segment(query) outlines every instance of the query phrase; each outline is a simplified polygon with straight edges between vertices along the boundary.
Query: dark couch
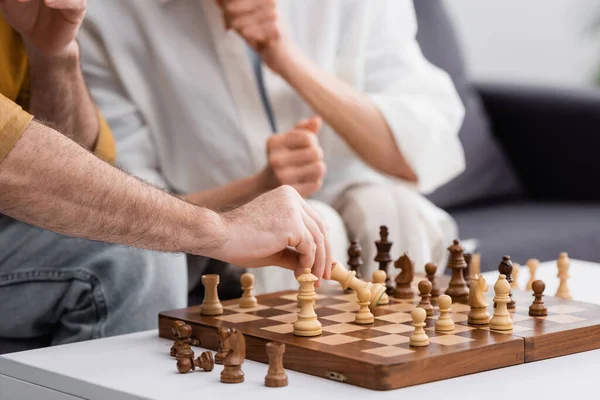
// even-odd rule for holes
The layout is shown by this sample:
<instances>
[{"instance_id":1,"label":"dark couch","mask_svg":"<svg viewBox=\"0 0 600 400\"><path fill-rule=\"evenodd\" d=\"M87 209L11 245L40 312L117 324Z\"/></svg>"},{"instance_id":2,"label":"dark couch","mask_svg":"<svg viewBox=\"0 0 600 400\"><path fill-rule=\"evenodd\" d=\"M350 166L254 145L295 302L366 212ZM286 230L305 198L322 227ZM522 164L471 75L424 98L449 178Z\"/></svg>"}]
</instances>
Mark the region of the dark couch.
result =
<instances>
[{"instance_id":1,"label":"dark couch","mask_svg":"<svg viewBox=\"0 0 600 400\"><path fill-rule=\"evenodd\" d=\"M524 263L529 257L544 260L556 259L561 251L567 251L571 258L600 262L600 134L600 90L562 89L511 84L472 82L468 77L459 43L448 15L441 0L414 0L419 26L418 39L424 54L429 60L450 74L466 107L466 117L460 134L468 166L463 174L431 195L431 200L451 213L457 219L462 239L477 239L482 257L482 271L496 269L503 255L508 254L517 262Z\"/></svg>"},{"instance_id":2,"label":"dark couch","mask_svg":"<svg viewBox=\"0 0 600 400\"><path fill-rule=\"evenodd\" d=\"M467 167L465 173L431 195L431 200L450 211L458 221L461 238L478 238L482 255L482 271L496 268L503 254L509 254L520 263L531 257L547 260L556 258L560 251L568 251L571 257L600 262L600 183L600 169L594 156L600 149L600 136L594 134L600 126L600 93L595 91L563 90L497 84L473 83L468 79L459 43L441 0L416 0L415 5L420 28L418 38L426 58L451 74L467 110L466 117L460 136L465 148ZM0 340L0 354L48 345L48 339L41 338L33 341ZM191 297L196 302L202 298L201 290Z\"/></svg>"}]
</instances>

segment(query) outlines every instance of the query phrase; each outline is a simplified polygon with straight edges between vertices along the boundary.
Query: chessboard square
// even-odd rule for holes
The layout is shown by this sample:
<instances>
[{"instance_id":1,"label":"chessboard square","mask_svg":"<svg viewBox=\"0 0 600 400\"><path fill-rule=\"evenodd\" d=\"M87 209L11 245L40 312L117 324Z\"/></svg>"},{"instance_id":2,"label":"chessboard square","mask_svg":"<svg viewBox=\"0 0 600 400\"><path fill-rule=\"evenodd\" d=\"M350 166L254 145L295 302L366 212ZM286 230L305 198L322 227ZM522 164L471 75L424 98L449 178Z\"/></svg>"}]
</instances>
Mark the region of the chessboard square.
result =
<instances>
[{"instance_id":1,"label":"chessboard square","mask_svg":"<svg viewBox=\"0 0 600 400\"><path fill-rule=\"evenodd\" d=\"M385 336L381 336L367 339L366 340L377 343L385 345L391 346L403 343L407 343L410 341L409 337L400 335L383 335Z\"/></svg>"},{"instance_id":2,"label":"chessboard square","mask_svg":"<svg viewBox=\"0 0 600 400\"><path fill-rule=\"evenodd\" d=\"M430 342L432 342L441 345L447 346L451 346L471 342L476 340L474 339L454 335L450 334L451 335L446 335L438 336L430 338Z\"/></svg>"},{"instance_id":3,"label":"chessboard square","mask_svg":"<svg viewBox=\"0 0 600 400\"><path fill-rule=\"evenodd\" d=\"M386 358L409 354L414 353L414 350L411 350L399 347L393 346L384 346L375 348L374 349L362 350L363 352L375 355Z\"/></svg>"},{"instance_id":4,"label":"chessboard square","mask_svg":"<svg viewBox=\"0 0 600 400\"><path fill-rule=\"evenodd\" d=\"M550 315L546 317L546 320L562 324L566 324L578 322L585 321L585 318L583 318L571 315L565 314L561 314L557 315Z\"/></svg>"},{"instance_id":5,"label":"chessboard square","mask_svg":"<svg viewBox=\"0 0 600 400\"><path fill-rule=\"evenodd\" d=\"M527 315L523 315L515 313L511 315L511 318L513 322L518 322L527 320L532 319L532 317Z\"/></svg>"},{"instance_id":6,"label":"chessboard square","mask_svg":"<svg viewBox=\"0 0 600 400\"><path fill-rule=\"evenodd\" d=\"M379 306L378 308L395 311L403 312L407 312L412 311L415 307L416 306L412 303L396 303L392 304L383 306Z\"/></svg>"},{"instance_id":7,"label":"chessboard square","mask_svg":"<svg viewBox=\"0 0 600 400\"><path fill-rule=\"evenodd\" d=\"M393 324L391 325L387 325L375 327L371 328L371 329L387 333L393 333L391 334L399 333L403 333L410 332L414 331L414 327L408 325L400 324Z\"/></svg>"},{"instance_id":8,"label":"chessboard square","mask_svg":"<svg viewBox=\"0 0 600 400\"><path fill-rule=\"evenodd\" d=\"M336 296L333 297L333 299L349 302L357 302L358 300L355 292L354 291L352 292L347 294Z\"/></svg>"},{"instance_id":9,"label":"chessboard square","mask_svg":"<svg viewBox=\"0 0 600 400\"><path fill-rule=\"evenodd\" d=\"M324 319L333 321L341 323L345 323L354 322L356 317L354 313L346 312L344 313L334 314L329 316L325 316L321 318Z\"/></svg>"},{"instance_id":10,"label":"chessboard square","mask_svg":"<svg viewBox=\"0 0 600 400\"><path fill-rule=\"evenodd\" d=\"M401 312L396 313L384 315L374 317L378 319L394 323L403 323L405 322L412 321L410 314Z\"/></svg>"},{"instance_id":11,"label":"chessboard square","mask_svg":"<svg viewBox=\"0 0 600 400\"><path fill-rule=\"evenodd\" d=\"M259 320L263 319L263 317L259 317L254 315L244 313L240 313L238 314L234 314L222 316L218 316L214 318L220 320L221 320L232 323L241 323Z\"/></svg>"},{"instance_id":12,"label":"chessboard square","mask_svg":"<svg viewBox=\"0 0 600 400\"><path fill-rule=\"evenodd\" d=\"M569 314L578 312L586 310L583 308L565 305L557 305L553 306L547 307L549 313L562 314Z\"/></svg>"},{"instance_id":13,"label":"chessboard square","mask_svg":"<svg viewBox=\"0 0 600 400\"><path fill-rule=\"evenodd\" d=\"M229 306L225 306L224 309L230 310L238 313L242 312L246 312L248 313L269 309L270 307L264 305L258 304L257 306L250 308L241 308L238 303L235 305Z\"/></svg>"},{"instance_id":14,"label":"chessboard square","mask_svg":"<svg viewBox=\"0 0 600 400\"><path fill-rule=\"evenodd\" d=\"M461 333L469 331L476 329L476 328L470 326L462 325L455 324L455 326L454 330L446 332L437 332L435 333L442 334L446 334L444 335ZM435 331L435 327L429 327L424 330Z\"/></svg>"},{"instance_id":15,"label":"chessboard square","mask_svg":"<svg viewBox=\"0 0 600 400\"><path fill-rule=\"evenodd\" d=\"M453 303L451 306L451 311L454 313L470 312L470 306L460 303Z\"/></svg>"},{"instance_id":16,"label":"chessboard square","mask_svg":"<svg viewBox=\"0 0 600 400\"><path fill-rule=\"evenodd\" d=\"M282 325L278 325L266 327L261 328L261 329L276 333L283 334L288 334L293 332L293 324L280 324Z\"/></svg>"},{"instance_id":17,"label":"chessboard square","mask_svg":"<svg viewBox=\"0 0 600 400\"><path fill-rule=\"evenodd\" d=\"M333 334L335 335L323 336L319 337L310 339L312 341L332 346L345 344L354 342L363 340L362 339L341 334Z\"/></svg>"},{"instance_id":18,"label":"chessboard square","mask_svg":"<svg viewBox=\"0 0 600 400\"><path fill-rule=\"evenodd\" d=\"M298 316L296 313L289 313L285 314L266 318L272 320L273 320L284 323L292 323L292 324L297 320Z\"/></svg>"},{"instance_id":19,"label":"chessboard square","mask_svg":"<svg viewBox=\"0 0 600 400\"><path fill-rule=\"evenodd\" d=\"M340 334L366 329L366 327L357 325L342 323L338 324L336 324L327 326L323 326L322 330L328 332L336 334Z\"/></svg>"},{"instance_id":20,"label":"chessboard square","mask_svg":"<svg viewBox=\"0 0 600 400\"><path fill-rule=\"evenodd\" d=\"M347 303L343 303L334 305L326 306L329 308L334 309L340 311L351 312L358 311L359 307L358 303L349 302Z\"/></svg>"}]
</instances>

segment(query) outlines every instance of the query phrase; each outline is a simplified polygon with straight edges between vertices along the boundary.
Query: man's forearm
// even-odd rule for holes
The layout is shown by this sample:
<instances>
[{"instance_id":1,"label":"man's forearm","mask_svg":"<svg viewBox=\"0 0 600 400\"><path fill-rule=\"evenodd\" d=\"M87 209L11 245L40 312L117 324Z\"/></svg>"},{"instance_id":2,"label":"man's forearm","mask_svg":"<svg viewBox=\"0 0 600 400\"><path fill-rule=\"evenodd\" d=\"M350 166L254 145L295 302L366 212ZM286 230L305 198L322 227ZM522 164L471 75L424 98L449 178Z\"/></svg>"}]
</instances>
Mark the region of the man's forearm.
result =
<instances>
[{"instance_id":1,"label":"man's forearm","mask_svg":"<svg viewBox=\"0 0 600 400\"><path fill-rule=\"evenodd\" d=\"M298 49L292 43L279 53L286 53L285 57L277 57L275 64L275 72L282 76L296 91L349 145L362 159L376 169L387 174L411 181L416 181L417 177L406 161L397 145L391 130L377 106L365 95L357 91L336 77L324 71L316 65Z\"/></svg>"},{"instance_id":2,"label":"man's forearm","mask_svg":"<svg viewBox=\"0 0 600 400\"><path fill-rule=\"evenodd\" d=\"M32 122L0 166L0 212L33 225L71 236L156 250L208 255L227 240L221 226L221 218L214 212L188 204L173 196L144 183L101 161L59 133L39 123Z\"/></svg>"},{"instance_id":3,"label":"man's forearm","mask_svg":"<svg viewBox=\"0 0 600 400\"><path fill-rule=\"evenodd\" d=\"M29 111L38 118L48 122L80 145L89 150L94 148L99 130L99 123L96 108L90 96L80 69L78 44L74 43L69 50L59 56L46 56L40 53L32 46L27 46L30 69L31 98Z\"/></svg>"}]
</instances>

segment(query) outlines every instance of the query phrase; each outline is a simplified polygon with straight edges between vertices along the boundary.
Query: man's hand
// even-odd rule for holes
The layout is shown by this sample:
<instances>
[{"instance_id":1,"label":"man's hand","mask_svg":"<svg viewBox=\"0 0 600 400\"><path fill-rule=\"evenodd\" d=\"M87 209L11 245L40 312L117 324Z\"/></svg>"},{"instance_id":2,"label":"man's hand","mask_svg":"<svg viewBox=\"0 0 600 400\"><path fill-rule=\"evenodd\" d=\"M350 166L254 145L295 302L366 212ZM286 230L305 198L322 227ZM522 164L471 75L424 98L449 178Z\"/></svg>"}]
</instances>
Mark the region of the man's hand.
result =
<instances>
[{"instance_id":1,"label":"man's hand","mask_svg":"<svg viewBox=\"0 0 600 400\"><path fill-rule=\"evenodd\" d=\"M317 140L317 134L322 124L320 117L314 117L307 120L299 122L294 129L288 132L271 136L267 141L268 165L263 173L266 177L266 188L272 189L281 185L288 185L294 187L302 197L307 197L319 190L323 183L323 179L326 172L326 166L323 160L323 151Z\"/></svg>"},{"instance_id":2,"label":"man's hand","mask_svg":"<svg viewBox=\"0 0 600 400\"><path fill-rule=\"evenodd\" d=\"M293 270L298 277L306 267L311 269L312 273L319 278L329 279L332 263L332 254L326 227L319 216L302 198L294 189L288 186L283 186L264 194L247 204L231 211L221 214L226 240L211 256L241 267L251 268L274 265Z\"/></svg>"},{"instance_id":3,"label":"man's hand","mask_svg":"<svg viewBox=\"0 0 600 400\"><path fill-rule=\"evenodd\" d=\"M28 46L32 46L44 56L58 56L70 52L77 46L75 39L86 12L87 0L0 0L0 9L8 23L23 36Z\"/></svg>"}]
</instances>

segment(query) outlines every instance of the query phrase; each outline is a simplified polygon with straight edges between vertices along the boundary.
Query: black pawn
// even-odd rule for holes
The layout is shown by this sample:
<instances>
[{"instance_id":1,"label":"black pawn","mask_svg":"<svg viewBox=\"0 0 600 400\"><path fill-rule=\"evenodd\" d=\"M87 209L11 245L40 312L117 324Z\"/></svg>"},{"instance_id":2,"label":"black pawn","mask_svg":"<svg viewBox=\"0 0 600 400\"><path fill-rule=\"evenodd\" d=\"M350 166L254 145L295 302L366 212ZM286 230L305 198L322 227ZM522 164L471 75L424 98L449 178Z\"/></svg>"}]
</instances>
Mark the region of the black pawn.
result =
<instances>
[{"instance_id":1,"label":"black pawn","mask_svg":"<svg viewBox=\"0 0 600 400\"><path fill-rule=\"evenodd\" d=\"M543 299L543 293L545 289L545 284L542 280L537 280L532 283L532 285L534 300L532 304L529 308L529 316L547 316L547 309L544 304Z\"/></svg>"}]
</instances>

